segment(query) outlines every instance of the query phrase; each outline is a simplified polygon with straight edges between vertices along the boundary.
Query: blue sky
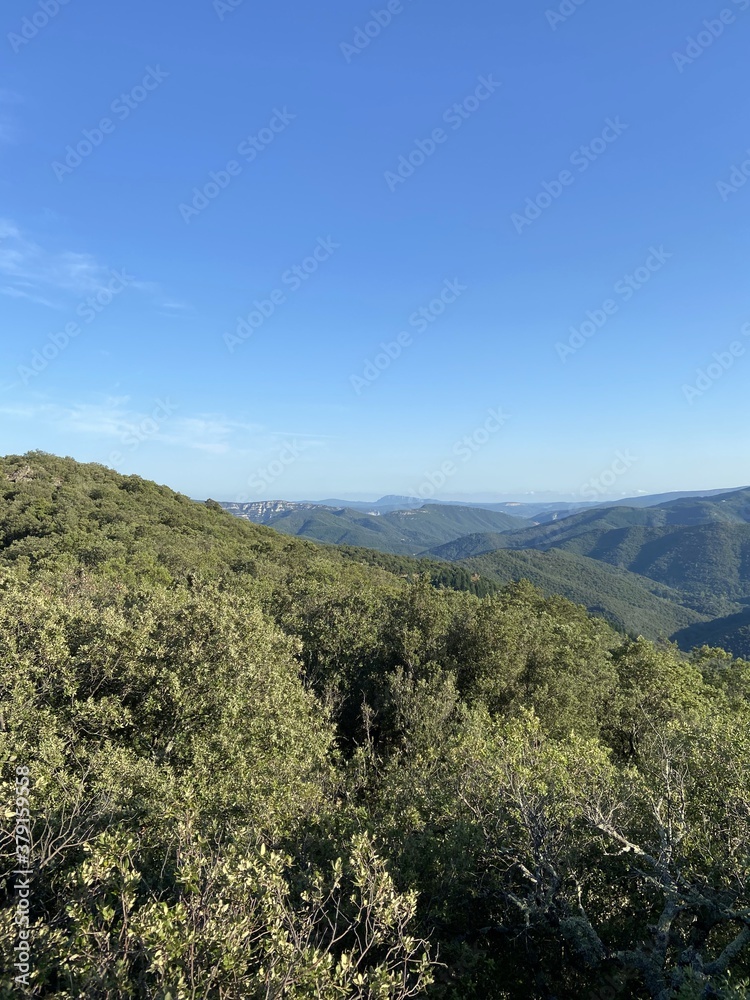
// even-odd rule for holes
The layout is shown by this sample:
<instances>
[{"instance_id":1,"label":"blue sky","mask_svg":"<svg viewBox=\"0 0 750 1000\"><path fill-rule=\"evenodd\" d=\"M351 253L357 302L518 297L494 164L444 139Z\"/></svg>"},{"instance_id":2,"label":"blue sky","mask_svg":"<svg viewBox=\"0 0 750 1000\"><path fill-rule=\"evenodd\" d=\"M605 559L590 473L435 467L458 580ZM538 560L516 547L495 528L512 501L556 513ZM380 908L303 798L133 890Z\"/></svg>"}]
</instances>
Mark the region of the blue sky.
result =
<instances>
[{"instance_id":1,"label":"blue sky","mask_svg":"<svg viewBox=\"0 0 750 1000\"><path fill-rule=\"evenodd\" d=\"M742 485L749 479L750 263L750 117L745 96L750 0L672 5L479 0L462 6L442 0L320 6L231 0L109 5L87 0L8 3L2 11L3 76L0 91L0 301L5 344L0 373L1 453L42 449L157 479L194 497L294 499L418 492L425 496L515 495L530 491L605 496Z\"/></svg>"}]
</instances>

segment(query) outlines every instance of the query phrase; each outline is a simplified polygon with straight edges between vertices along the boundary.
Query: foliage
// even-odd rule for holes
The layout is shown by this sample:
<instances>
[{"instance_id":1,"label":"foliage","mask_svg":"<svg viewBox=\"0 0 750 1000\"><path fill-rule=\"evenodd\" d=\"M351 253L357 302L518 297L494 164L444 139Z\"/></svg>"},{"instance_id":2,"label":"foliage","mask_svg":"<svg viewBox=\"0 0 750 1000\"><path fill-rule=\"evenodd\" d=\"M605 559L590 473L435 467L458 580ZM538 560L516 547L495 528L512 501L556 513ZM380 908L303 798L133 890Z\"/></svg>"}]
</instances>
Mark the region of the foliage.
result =
<instances>
[{"instance_id":1,"label":"foliage","mask_svg":"<svg viewBox=\"0 0 750 1000\"><path fill-rule=\"evenodd\" d=\"M546 597L528 582L494 583L485 595L428 561L317 546L241 520L140 479L38 453L0 460L0 756L4 826L0 841L0 967L13 970L17 940L16 769L28 769L27 805L32 836L30 996L49 998L385 1000L422 996L443 1000L580 1000L746 997L750 963L750 664L707 646L686 657L674 646L625 636L562 597ZM15 995L9 979L0 996Z\"/></svg>"}]
</instances>

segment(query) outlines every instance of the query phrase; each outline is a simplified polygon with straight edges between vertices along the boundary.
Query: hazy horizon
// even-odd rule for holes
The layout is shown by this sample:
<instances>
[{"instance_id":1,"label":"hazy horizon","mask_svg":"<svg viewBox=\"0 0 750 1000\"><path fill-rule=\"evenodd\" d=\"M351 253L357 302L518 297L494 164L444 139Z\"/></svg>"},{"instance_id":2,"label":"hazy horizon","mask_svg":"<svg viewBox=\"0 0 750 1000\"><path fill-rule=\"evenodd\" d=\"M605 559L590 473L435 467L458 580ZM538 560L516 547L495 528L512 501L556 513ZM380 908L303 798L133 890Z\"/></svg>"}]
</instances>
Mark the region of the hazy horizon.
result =
<instances>
[{"instance_id":1,"label":"hazy horizon","mask_svg":"<svg viewBox=\"0 0 750 1000\"><path fill-rule=\"evenodd\" d=\"M268 496L242 502L262 502L319 503L342 500L360 503L375 503L385 498L394 497L401 499L422 500L425 504L434 501L448 503L600 503L619 501L624 499L664 495L675 493L732 492L747 488L740 486L733 487L711 487L704 489L667 490L654 492L642 490L635 493L615 494L602 494L601 499L593 500L584 498L579 494L563 494L552 491L538 491L498 493L455 494L437 494L433 497L427 498L389 492L382 492L378 495L341 492L331 492L323 496ZM224 502L241 502L232 498L214 497Z\"/></svg>"}]
</instances>

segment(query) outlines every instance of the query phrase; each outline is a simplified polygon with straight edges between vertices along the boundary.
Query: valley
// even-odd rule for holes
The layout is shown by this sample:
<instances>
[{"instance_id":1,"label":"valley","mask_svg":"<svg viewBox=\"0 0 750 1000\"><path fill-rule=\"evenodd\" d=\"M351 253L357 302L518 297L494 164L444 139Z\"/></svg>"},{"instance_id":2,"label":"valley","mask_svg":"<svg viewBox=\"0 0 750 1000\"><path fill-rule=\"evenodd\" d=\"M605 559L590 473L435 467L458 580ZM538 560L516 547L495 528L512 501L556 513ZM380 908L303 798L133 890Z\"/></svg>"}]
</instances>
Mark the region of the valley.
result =
<instances>
[{"instance_id":1,"label":"valley","mask_svg":"<svg viewBox=\"0 0 750 1000\"><path fill-rule=\"evenodd\" d=\"M582 605L623 632L676 642L685 650L704 644L721 646L738 655L748 655L747 634L743 608L750 599L750 488L704 493L666 494L593 505L494 503L484 506L453 503L420 503L419 499L388 496L371 504L359 503L356 509L330 500L329 505L291 502L225 503L221 506L236 516L269 526L278 531L330 545L366 548L437 564L450 563L485 582L501 584L527 579L549 596L558 594Z\"/></svg>"}]
</instances>

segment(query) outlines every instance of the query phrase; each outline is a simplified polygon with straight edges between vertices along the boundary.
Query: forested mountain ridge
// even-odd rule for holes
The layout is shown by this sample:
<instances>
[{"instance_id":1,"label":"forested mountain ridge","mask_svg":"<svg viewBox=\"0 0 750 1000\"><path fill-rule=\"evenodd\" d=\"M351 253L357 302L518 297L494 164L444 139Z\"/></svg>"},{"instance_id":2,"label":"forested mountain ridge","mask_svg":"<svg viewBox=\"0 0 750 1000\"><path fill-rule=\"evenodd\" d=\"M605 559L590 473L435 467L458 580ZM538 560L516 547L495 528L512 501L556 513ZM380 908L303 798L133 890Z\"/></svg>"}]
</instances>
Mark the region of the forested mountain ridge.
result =
<instances>
[{"instance_id":1,"label":"forested mountain ridge","mask_svg":"<svg viewBox=\"0 0 750 1000\"><path fill-rule=\"evenodd\" d=\"M646 507L617 505L591 507L545 523L519 528L505 522L487 527L486 520L496 516L488 512L433 504L381 517L343 510L316 510L314 505L285 505L266 517L258 503L258 518L283 531L333 544L367 546L381 551L458 563L466 572L504 583L527 576L547 594L562 593L625 631L653 638L674 638L684 649L693 646L691 626L714 619L730 619L726 633L719 624L707 634L740 656L747 652L742 635L731 624L750 595L750 488L672 499ZM568 562L560 555L544 560L533 554L553 551L569 555ZM435 536L449 539L425 548ZM601 564L616 569L620 574L603 569Z\"/></svg>"},{"instance_id":2,"label":"forested mountain ridge","mask_svg":"<svg viewBox=\"0 0 750 1000\"><path fill-rule=\"evenodd\" d=\"M719 496L727 496L731 493L748 488L744 487L737 487L730 489L718 489L698 491L691 491L673 492L661 494L645 495L604 502L598 506L626 506L633 507L646 506L650 507L663 505L675 501L683 499L708 498Z\"/></svg>"},{"instance_id":3,"label":"forested mountain ridge","mask_svg":"<svg viewBox=\"0 0 750 1000\"><path fill-rule=\"evenodd\" d=\"M674 635L674 639L684 648L693 648L704 645L721 646L746 659L750 659L750 608L746 607L738 613L685 627Z\"/></svg>"},{"instance_id":4,"label":"forested mountain ridge","mask_svg":"<svg viewBox=\"0 0 750 1000\"><path fill-rule=\"evenodd\" d=\"M543 549L551 547L562 547L573 542L576 538L590 534L638 527L663 529L716 524L744 525L750 522L750 490L745 489L709 498L682 499L651 507L604 506L577 512L546 525L534 526L514 532L503 540L503 547Z\"/></svg>"},{"instance_id":5,"label":"forested mountain ridge","mask_svg":"<svg viewBox=\"0 0 750 1000\"><path fill-rule=\"evenodd\" d=\"M750 519L750 488L711 495L684 496L661 503L646 503L655 498L646 498L632 507L622 503L598 505L580 504L584 509L567 510L565 505L489 504L485 507L475 504L465 506L455 503L425 503L412 498L385 497L371 505L361 504L349 507L343 502L332 501L331 505L282 501L222 502L223 507L239 517L271 526L283 532L330 543L371 546L399 554L417 555L472 535L503 532L509 535L498 547L543 548L559 544L587 531L639 526L655 527L701 524L716 522L747 523ZM537 525L528 512L539 510Z\"/></svg>"},{"instance_id":6,"label":"forested mountain ridge","mask_svg":"<svg viewBox=\"0 0 750 1000\"><path fill-rule=\"evenodd\" d=\"M730 603L750 597L750 524L717 522L690 527L664 528L641 526L579 530L574 527L558 532L550 541L531 548L517 544L516 533L471 535L429 551L432 557L462 563L497 552L563 552L600 562L638 575L682 593L684 601L701 613L717 615Z\"/></svg>"},{"instance_id":7,"label":"forested mountain ridge","mask_svg":"<svg viewBox=\"0 0 750 1000\"><path fill-rule=\"evenodd\" d=\"M154 483L38 453L0 459L0 753L4 802L27 801L32 838L30 995L53 999L98 998L393 1000L419 995L437 1000L738 999L747 995L750 972L750 664L709 648L684 657L673 648L623 636L562 598L547 598L523 582L482 598L413 574L411 560L311 544L229 516L216 503L198 504ZM0 845L5 866L0 886L0 964L13 969L17 904L11 872L18 866L12 828L5 825Z\"/></svg>"},{"instance_id":8,"label":"forested mountain ridge","mask_svg":"<svg viewBox=\"0 0 750 1000\"><path fill-rule=\"evenodd\" d=\"M526 578L547 595L558 594L587 608L590 613L600 615L621 631L654 639L670 637L681 630L707 621L709 617L685 606L683 593L631 572L582 556L556 549L541 552L530 550L499 550L474 558L464 559L457 565L470 573L504 584ZM692 643L687 649L703 643Z\"/></svg>"},{"instance_id":9,"label":"forested mountain ridge","mask_svg":"<svg viewBox=\"0 0 750 1000\"><path fill-rule=\"evenodd\" d=\"M633 528L584 534L557 547L591 557L651 578L668 586L679 588L695 597L740 599L750 594L750 523L713 523L690 527L668 528Z\"/></svg>"},{"instance_id":10,"label":"forested mountain ridge","mask_svg":"<svg viewBox=\"0 0 750 1000\"><path fill-rule=\"evenodd\" d=\"M297 503L292 504L263 502L242 504L226 502L221 505L235 516L270 526L281 532L331 544L368 547L396 554L417 555L439 544L479 531L511 531L525 526L528 522L505 513L447 504L429 504L378 513Z\"/></svg>"}]
</instances>

